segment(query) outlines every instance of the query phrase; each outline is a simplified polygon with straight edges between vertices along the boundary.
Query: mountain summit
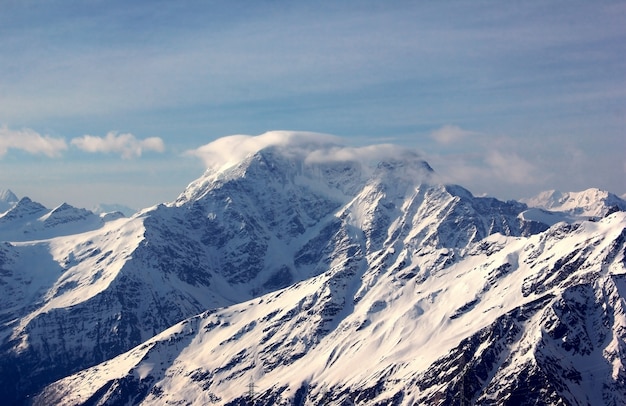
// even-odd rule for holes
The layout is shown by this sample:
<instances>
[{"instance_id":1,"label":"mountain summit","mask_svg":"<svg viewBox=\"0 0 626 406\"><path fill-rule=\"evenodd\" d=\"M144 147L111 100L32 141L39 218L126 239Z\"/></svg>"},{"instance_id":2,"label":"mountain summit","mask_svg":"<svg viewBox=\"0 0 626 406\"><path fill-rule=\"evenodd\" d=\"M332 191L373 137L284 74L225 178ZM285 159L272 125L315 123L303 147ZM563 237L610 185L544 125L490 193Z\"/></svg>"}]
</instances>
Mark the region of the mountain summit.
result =
<instances>
[{"instance_id":1,"label":"mountain summit","mask_svg":"<svg viewBox=\"0 0 626 406\"><path fill-rule=\"evenodd\" d=\"M196 151L207 163L207 172L188 186L174 202L158 205L79 233L29 241L8 241L0 245L0 352L0 395L10 403L59 404L326 404L393 405L474 403L479 404L623 404L626 400L623 358L625 337L626 213L614 210L601 218L585 219L516 202L477 197L461 186L442 184L429 165L411 150L387 145L358 148L343 147L336 138L316 134L275 132L256 137L235 136L221 139ZM58 214L76 212L60 206Z\"/></svg>"},{"instance_id":2,"label":"mountain summit","mask_svg":"<svg viewBox=\"0 0 626 406\"><path fill-rule=\"evenodd\" d=\"M19 199L11 190L7 189L0 189L0 213L4 213L16 205Z\"/></svg>"},{"instance_id":3,"label":"mountain summit","mask_svg":"<svg viewBox=\"0 0 626 406\"><path fill-rule=\"evenodd\" d=\"M615 211L626 211L626 202L615 194L594 188L579 192L572 192L564 193L554 190L543 192L532 198L523 200L530 206L548 210L564 212L573 215L591 217L603 217L609 213Z\"/></svg>"}]
</instances>

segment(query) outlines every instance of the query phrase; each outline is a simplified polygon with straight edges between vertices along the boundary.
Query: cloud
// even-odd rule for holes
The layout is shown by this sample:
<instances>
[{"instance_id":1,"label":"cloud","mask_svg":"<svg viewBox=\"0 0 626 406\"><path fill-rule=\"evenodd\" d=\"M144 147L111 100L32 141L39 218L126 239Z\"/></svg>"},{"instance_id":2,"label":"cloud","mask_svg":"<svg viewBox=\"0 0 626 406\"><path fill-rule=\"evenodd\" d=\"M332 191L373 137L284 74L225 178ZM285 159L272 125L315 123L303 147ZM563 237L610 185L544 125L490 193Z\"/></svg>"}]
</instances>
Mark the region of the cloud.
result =
<instances>
[{"instance_id":1,"label":"cloud","mask_svg":"<svg viewBox=\"0 0 626 406\"><path fill-rule=\"evenodd\" d=\"M457 126L453 125L444 125L444 126L430 134L431 138L440 144L447 145L458 142L476 133L471 131L465 130Z\"/></svg>"},{"instance_id":2,"label":"cloud","mask_svg":"<svg viewBox=\"0 0 626 406\"><path fill-rule=\"evenodd\" d=\"M210 143L193 150L186 151L185 155L200 158L208 169L217 170L222 169L239 162L249 155L271 146L281 148L291 154L305 155L312 150L323 148L328 149L338 145L339 139L331 135L309 132L272 131L257 136L241 135L234 135L220 138Z\"/></svg>"},{"instance_id":3,"label":"cloud","mask_svg":"<svg viewBox=\"0 0 626 406\"><path fill-rule=\"evenodd\" d=\"M428 165L423 165L423 159L416 149L388 144L382 144L359 147L343 146L340 138L325 134L306 132L272 131L257 136L239 135L224 137L193 150L186 151L185 155L202 159L208 170L214 173L218 173L237 164L249 156L263 149L273 147L280 149L281 154L295 159L307 165L315 166L321 164L340 162L354 162L360 165L362 173L367 174L376 168L380 162L399 160L416 163L417 164L404 166L403 173L413 179L420 177L435 177Z\"/></svg>"},{"instance_id":4,"label":"cloud","mask_svg":"<svg viewBox=\"0 0 626 406\"><path fill-rule=\"evenodd\" d=\"M489 151L485 159L495 177L497 177L505 181L516 184L532 184L536 182L537 178L537 171L533 165L515 153L494 150Z\"/></svg>"},{"instance_id":5,"label":"cloud","mask_svg":"<svg viewBox=\"0 0 626 406\"><path fill-rule=\"evenodd\" d=\"M21 150L34 155L45 155L49 157L59 157L62 151L67 150L67 144L63 138L55 138L48 135L42 135L31 129L11 130L5 125L0 128L0 157L4 156L9 149L14 149Z\"/></svg>"},{"instance_id":6,"label":"cloud","mask_svg":"<svg viewBox=\"0 0 626 406\"><path fill-rule=\"evenodd\" d=\"M161 138L155 137L151 137L140 140L130 133L118 134L115 132L110 132L104 137L86 135L72 139L71 144L84 151L92 153L113 153L120 154L123 158L128 159L135 157L140 157L144 151L164 152L165 148L164 143Z\"/></svg>"},{"instance_id":7,"label":"cloud","mask_svg":"<svg viewBox=\"0 0 626 406\"><path fill-rule=\"evenodd\" d=\"M307 163L341 162L350 161L356 161L364 164L409 157L418 158L419 154L413 149L396 145L388 144L378 144L362 147L336 146L310 151L306 158Z\"/></svg>"},{"instance_id":8,"label":"cloud","mask_svg":"<svg viewBox=\"0 0 626 406\"><path fill-rule=\"evenodd\" d=\"M290 156L296 156L308 163L315 163L343 161L357 161L362 162L383 160L404 157L408 154L418 156L414 150L396 145L384 144L359 147L353 147L342 145L341 139L332 135L310 132L280 131L271 131L257 136L241 135L235 135L224 137L196 149L186 151L185 155L200 158L208 169L219 170L239 162L248 156L268 147L280 148L282 152Z\"/></svg>"},{"instance_id":9,"label":"cloud","mask_svg":"<svg viewBox=\"0 0 626 406\"><path fill-rule=\"evenodd\" d=\"M504 135L492 135L464 129L454 125L446 125L431 133L430 137L448 151L439 157L434 157L435 161L441 165L446 177L453 182L459 182L463 184L475 182L479 180L491 184L498 183L512 185L527 185L536 184L538 180L545 177L538 176L539 170L528 158L537 147L532 143ZM452 150L457 153L451 154Z\"/></svg>"},{"instance_id":10,"label":"cloud","mask_svg":"<svg viewBox=\"0 0 626 406\"><path fill-rule=\"evenodd\" d=\"M554 174L559 172L540 159L532 157L522 151L502 145L490 146L482 143L472 151L428 155L427 160L437 172L443 183L459 184L475 193L509 199L510 198L516 199L533 195L549 186L553 189ZM498 144L497 140L492 140L492 144Z\"/></svg>"}]
</instances>

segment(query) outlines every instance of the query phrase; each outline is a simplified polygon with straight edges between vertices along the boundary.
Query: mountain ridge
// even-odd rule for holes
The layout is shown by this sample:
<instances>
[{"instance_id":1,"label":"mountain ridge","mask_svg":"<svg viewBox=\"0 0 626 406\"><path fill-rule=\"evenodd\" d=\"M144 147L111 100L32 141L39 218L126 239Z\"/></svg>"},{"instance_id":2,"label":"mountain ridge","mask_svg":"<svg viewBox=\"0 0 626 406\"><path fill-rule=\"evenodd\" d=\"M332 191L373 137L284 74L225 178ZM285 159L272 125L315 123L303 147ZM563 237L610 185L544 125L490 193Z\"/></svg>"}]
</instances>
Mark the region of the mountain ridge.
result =
<instances>
[{"instance_id":1,"label":"mountain ridge","mask_svg":"<svg viewBox=\"0 0 626 406\"><path fill-rule=\"evenodd\" d=\"M542 325L545 330L539 343L554 346L564 356L573 351L582 357L602 354L590 349L603 341L601 332L583 331L591 348L576 344L577 336L566 334L563 329L576 329L576 325L565 327L559 317L569 303L584 303L590 293L592 302L597 300L588 285L574 281L585 275L567 274L564 285L553 292L538 290L524 294L524 288L531 280L533 266L547 260L557 266L560 258L551 258L552 251L534 259L533 248L542 238L538 236L530 241L519 241L499 252L479 255L510 261L513 252L526 253L515 267L526 261L526 278L517 278L517 295L528 297L521 304L509 298L499 303L485 299L477 300L466 294L458 296L459 289L437 283L432 290L426 288L427 281L411 280L416 285L403 285L404 294L389 296L387 290L383 290L382 300L365 296L354 305L355 309L316 343L314 332L327 323L324 319L297 322L299 316L318 306L326 287L332 289L333 275L325 274L291 288L221 310L207 312L181 323L117 359L60 382L42 395L41 401L76 401L78 395L95 400L119 400L143 393L136 401L153 404L184 399L196 403L238 404L245 401L247 382L252 378L259 389L256 398L263 404L286 404L300 392L312 403L319 402L323 396L340 404L348 399L376 404L452 403L459 389L458 375L462 375L469 399L488 405L490 397L499 404L519 404L521 394L545 401L594 402L613 396L616 404L624 400L624 392L618 386L604 392L597 389L580 398L566 395L555 386L546 398L538 390L547 386L502 390L489 380L478 395L475 387L488 376L516 374L517 378L503 382L520 383L520 363L506 363L505 347L498 341L517 343L511 354L525 354L527 345L535 346L533 334L520 334L521 325L528 324ZM419 340L429 343L430 357L413 360L406 357L407 348L420 347L418 342L403 344L406 334L396 329L418 329L405 324L436 312L434 305L445 308L442 312L451 321L441 324L443 331ZM593 251L611 257L623 254L625 232L611 226L625 222L625 213L620 213L596 223L588 223L583 226L596 230L600 227L613 228L611 237ZM622 256L618 274L608 274L599 278L615 315L623 315L623 296L619 291L626 288ZM478 294L486 294L505 278L512 278L515 272L500 265L489 267L492 271L472 283ZM488 316L478 321L480 327L465 328L461 320L475 308L494 311L493 305L504 307L493 322ZM457 343L454 337L441 341L452 323L462 330L478 332ZM109 388L106 395L80 392L84 384L98 379ZM473 277L459 264L441 272L459 273L461 286ZM350 379L351 374L362 375L356 382L369 382L371 386L358 389L340 381ZM583 242L586 233L579 229L573 236L564 236L559 245L569 245L571 240ZM424 289L422 299L407 301L405 295L419 285ZM137 359L127 371L118 372L121 359ZM550 362L536 370L543 376L560 363ZM568 386L585 381L582 377L571 381L566 373L560 379ZM495 363L501 365L499 372L485 374L481 370ZM454 360L467 370L461 374L450 368L449 361ZM129 392L127 388L135 388L142 382L150 387L145 391ZM303 347L299 351L288 343L296 336ZM168 355L173 347L185 349L172 359ZM405 361L385 364L379 356L389 359L399 358ZM556 234L562 233L562 226L556 226L549 232ZM277 363L287 367L288 373L276 368ZM502 237L495 236L489 241L502 243ZM97 378L100 369L104 369L105 379ZM553 386L559 374L546 381ZM488 281L490 286L486 292L481 281ZM342 359L354 366L339 366ZM282 306L290 302L296 312ZM618 347L612 347L611 353L619 355ZM373 331L360 337L358 331ZM406 371L421 371L406 377ZM385 344L376 337L384 338L392 344ZM603 373L610 374L612 369L605 367ZM568 338L562 345L558 344L562 337ZM623 371L614 386L624 378ZM492 340L496 346L484 346ZM463 298L473 299L463 305ZM406 310L393 309L398 304ZM494 291L492 297L503 297ZM475 261L475 253L467 259ZM377 380L367 379L368 373ZM384 324L392 324L388 331ZM284 389L279 382L287 382Z\"/></svg>"},{"instance_id":2,"label":"mountain ridge","mask_svg":"<svg viewBox=\"0 0 626 406\"><path fill-rule=\"evenodd\" d=\"M159 343L164 336L182 352L202 326L216 337L202 337L223 348L231 348L212 369L184 366L202 387L190 397L216 402L245 402L240 393L246 371L257 371L259 375L286 376L322 347L333 334L340 334L334 355L325 352L329 375L340 376L336 368L351 352L341 347L343 327L352 332L388 331L381 317L396 308L392 297L402 297L403 320L422 319L439 295L438 288L416 297L405 292L438 282L454 287L472 271L484 285L467 282L475 294L457 296L465 299L447 310L448 323L458 323L493 301L482 298L513 275L527 273L528 280L516 281L518 294L509 296L525 303L566 288L568 281L585 276L574 269L588 263L617 275L623 271L624 215L616 211L595 222L563 213L549 223L523 203L476 197L460 186L440 184L432 169L418 155L396 148L341 149L335 142L305 143L270 145L262 137L240 161L224 160L188 186L175 201L142 210L131 218L120 218L75 235L58 235L39 241L12 241L0 247L0 287L9 298L21 292L22 300L8 301L3 318L0 372L2 396L17 403L47 387L36 401L42 404L69 399L65 386L89 376L103 384L81 402L105 401L109 403L157 399L152 395L174 396L159 380L180 378L155 369L155 375L131 353L141 358L155 346L169 354L169 344ZM362 377L361 384L329 380L331 399L339 405L350 397L380 401L393 391L384 388L400 370L410 371L410 362L370 370L375 379ZM264 392L263 405L281 398L319 400L323 381L308 379ZM96 365L126 358L131 373L108 380L92 374ZM521 329L525 311L512 307L498 315L494 329ZM235 375L236 386L212 390L207 377ZM236 365L248 363L254 347L264 366L236 372ZM251 303L261 311L267 302L275 306L253 320L241 316ZM387 333L406 342L409 332L398 326ZM542 272L530 279L531 266L518 259L523 256ZM481 329L455 336L456 343L480 333ZM553 298L547 298L536 305L538 315ZM256 343L241 349L245 337L256 337ZM436 396L448 396L453 387L441 388ZM412 395L404 392L396 402L408 402ZM46 277L38 279L36 269L47 269ZM193 325L193 333L179 326L181 322ZM550 393L565 400L567 395L556 390ZM423 387L429 380L415 376ZM172 353L166 356L174 362L178 356ZM412 345L401 344L407 354ZM170 328L180 332L168 337ZM552 286L537 294L542 285ZM69 209L62 205L59 214Z\"/></svg>"},{"instance_id":3,"label":"mountain ridge","mask_svg":"<svg viewBox=\"0 0 626 406\"><path fill-rule=\"evenodd\" d=\"M626 210L626 203L623 199L612 193L595 188L591 188L578 192L569 192L565 193L555 190L544 191L534 197L522 200L530 206L548 210L564 212L568 214L589 217L602 217L606 215L611 211L619 210L622 211Z\"/></svg>"}]
</instances>

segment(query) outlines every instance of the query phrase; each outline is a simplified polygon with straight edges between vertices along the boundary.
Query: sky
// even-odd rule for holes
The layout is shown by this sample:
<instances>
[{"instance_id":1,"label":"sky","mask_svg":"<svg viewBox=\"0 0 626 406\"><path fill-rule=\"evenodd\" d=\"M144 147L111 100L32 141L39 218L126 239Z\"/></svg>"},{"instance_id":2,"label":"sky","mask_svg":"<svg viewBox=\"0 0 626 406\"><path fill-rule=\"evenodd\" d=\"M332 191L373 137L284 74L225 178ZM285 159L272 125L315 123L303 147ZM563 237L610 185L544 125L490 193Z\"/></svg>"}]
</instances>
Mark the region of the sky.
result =
<instances>
[{"instance_id":1,"label":"sky","mask_svg":"<svg viewBox=\"0 0 626 406\"><path fill-rule=\"evenodd\" d=\"M509 199L527 198L545 190L580 191L594 186L622 195L626 189L626 1L548 1L507 2L489 1L330 1L302 2L271 0L239 1L0 0L0 186L52 208L64 202L87 209L99 203L123 204L137 209L172 200L206 169L198 151L221 137L237 134L256 136L275 129L333 134L351 148L388 143L415 149L443 177L477 194Z\"/></svg>"}]
</instances>

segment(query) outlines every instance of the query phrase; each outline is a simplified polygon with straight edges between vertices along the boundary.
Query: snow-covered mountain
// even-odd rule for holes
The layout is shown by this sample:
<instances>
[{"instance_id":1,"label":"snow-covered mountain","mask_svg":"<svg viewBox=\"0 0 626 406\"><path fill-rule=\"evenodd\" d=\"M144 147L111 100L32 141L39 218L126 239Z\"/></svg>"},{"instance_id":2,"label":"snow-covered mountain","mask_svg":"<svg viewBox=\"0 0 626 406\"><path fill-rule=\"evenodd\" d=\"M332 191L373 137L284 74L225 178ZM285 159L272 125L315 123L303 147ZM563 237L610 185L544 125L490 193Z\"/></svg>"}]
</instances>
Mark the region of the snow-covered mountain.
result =
<instances>
[{"instance_id":1,"label":"snow-covered mountain","mask_svg":"<svg viewBox=\"0 0 626 406\"><path fill-rule=\"evenodd\" d=\"M250 382L254 383L254 404L403 404L458 404L463 397L467 404L579 404L623 404L626 400L623 363L625 317L624 228L626 213L616 213L597 223L588 222L575 226L563 224L528 238L493 235L466 249L452 265L434 267L426 280L413 270L417 261L407 261L402 252L384 251L389 260L387 267L368 267L382 258L361 259L355 264L349 256L334 258L328 272L287 288L235 306L206 312L184 321L130 351L104 363L71 376L49 386L36 401L43 404L123 404L127 402L147 404L246 404Z\"/></svg>"},{"instance_id":2,"label":"snow-covered mountain","mask_svg":"<svg viewBox=\"0 0 626 406\"><path fill-rule=\"evenodd\" d=\"M7 189L0 189L0 214L4 213L16 205L19 199L11 190Z\"/></svg>"},{"instance_id":3,"label":"snow-covered mountain","mask_svg":"<svg viewBox=\"0 0 626 406\"><path fill-rule=\"evenodd\" d=\"M125 205L117 204L110 204L102 203L97 205L90 209L94 214L107 215L113 213L120 213L126 217L130 217L138 211Z\"/></svg>"},{"instance_id":4,"label":"snow-covered mountain","mask_svg":"<svg viewBox=\"0 0 626 406\"><path fill-rule=\"evenodd\" d=\"M568 222L547 221L523 203L476 197L460 186L440 184L434 171L412 151L389 146L345 148L333 140L309 134L270 133L247 140L234 153L212 156L213 166L174 201L70 234L38 235L38 239L8 238L0 247L0 396L9 403L62 404L122 404L135 403L250 404L245 392L254 391L254 404L454 404L458 392L468 401L484 404L520 404L519 395L542 404L624 403L624 357L625 214L617 211L592 223L561 213ZM13 225L47 220L46 209L24 201ZM208 151L232 142L227 138L206 147Z\"/></svg>"},{"instance_id":5,"label":"snow-covered mountain","mask_svg":"<svg viewBox=\"0 0 626 406\"><path fill-rule=\"evenodd\" d=\"M564 193L554 190L546 191L541 193L534 197L522 200L531 207L539 208L551 211L562 212L571 215L581 217L592 217L599 218L604 216L613 211L622 211L626 210L626 201L612 193L595 188L591 188L583 191Z\"/></svg>"},{"instance_id":6,"label":"snow-covered mountain","mask_svg":"<svg viewBox=\"0 0 626 406\"><path fill-rule=\"evenodd\" d=\"M88 210L76 208L65 203L51 210L25 196L17 202L14 206L0 216L0 240L7 241L29 241L52 238L64 235L72 235L100 228L107 221L112 218L101 217Z\"/></svg>"}]
</instances>

